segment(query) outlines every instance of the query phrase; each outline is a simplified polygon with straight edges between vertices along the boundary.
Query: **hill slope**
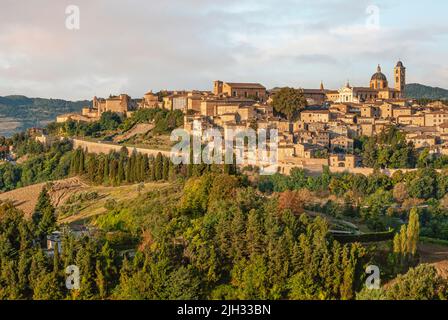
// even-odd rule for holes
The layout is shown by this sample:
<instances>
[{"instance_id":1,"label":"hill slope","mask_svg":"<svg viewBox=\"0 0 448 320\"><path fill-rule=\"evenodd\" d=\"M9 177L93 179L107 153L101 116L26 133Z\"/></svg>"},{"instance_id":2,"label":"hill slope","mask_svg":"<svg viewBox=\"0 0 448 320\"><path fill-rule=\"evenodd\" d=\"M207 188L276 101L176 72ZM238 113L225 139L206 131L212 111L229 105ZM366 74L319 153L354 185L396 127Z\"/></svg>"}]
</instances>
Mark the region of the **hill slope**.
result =
<instances>
[{"instance_id":1,"label":"hill slope","mask_svg":"<svg viewBox=\"0 0 448 320\"><path fill-rule=\"evenodd\" d=\"M0 136L2 135L9 136L16 132L19 132L31 127L40 127L44 126L49 122L54 121L57 115L65 113L75 112L79 112L83 106L88 105L90 101L77 101L75 102L57 99L30 98L23 96L7 96L3 97L0 97Z\"/></svg>"},{"instance_id":2,"label":"hill slope","mask_svg":"<svg viewBox=\"0 0 448 320\"><path fill-rule=\"evenodd\" d=\"M410 98L419 99L444 99L448 100L448 90L442 88L436 87L432 87L414 83L410 84L406 84L406 97Z\"/></svg>"}]
</instances>

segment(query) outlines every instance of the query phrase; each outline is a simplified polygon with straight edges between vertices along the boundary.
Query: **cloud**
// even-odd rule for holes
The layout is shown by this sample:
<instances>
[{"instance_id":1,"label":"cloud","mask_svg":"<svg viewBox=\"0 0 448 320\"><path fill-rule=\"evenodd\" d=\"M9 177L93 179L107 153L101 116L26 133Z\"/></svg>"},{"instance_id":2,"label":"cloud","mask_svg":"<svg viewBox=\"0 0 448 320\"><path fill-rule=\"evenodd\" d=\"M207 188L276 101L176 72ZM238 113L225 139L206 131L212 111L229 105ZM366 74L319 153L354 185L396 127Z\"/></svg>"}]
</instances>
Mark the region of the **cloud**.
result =
<instances>
[{"instance_id":1,"label":"cloud","mask_svg":"<svg viewBox=\"0 0 448 320\"><path fill-rule=\"evenodd\" d=\"M137 98L148 90L171 89L211 89L212 81L218 79L230 81L258 81L269 87L279 85L292 85L304 87L317 87L321 79L330 87L337 88L349 78L354 83L364 86L378 63L385 65L385 71L392 68L397 59L402 58L409 70L411 80L445 87L447 78L442 58L447 52L446 38L447 29L442 20L426 18L446 8L445 2L441 2L424 17L406 1L378 1L381 29L375 30L366 29L366 9L372 1L338 0L285 0L280 3L274 0L229 0L224 3L206 0L173 0L161 2L130 0L125 3L118 0L67 0L49 1L2 0L2 9L0 13L0 95L13 94L78 99L126 92ZM70 31L65 28L65 7L72 4L80 6L80 31ZM427 57L441 58L427 63Z\"/></svg>"}]
</instances>

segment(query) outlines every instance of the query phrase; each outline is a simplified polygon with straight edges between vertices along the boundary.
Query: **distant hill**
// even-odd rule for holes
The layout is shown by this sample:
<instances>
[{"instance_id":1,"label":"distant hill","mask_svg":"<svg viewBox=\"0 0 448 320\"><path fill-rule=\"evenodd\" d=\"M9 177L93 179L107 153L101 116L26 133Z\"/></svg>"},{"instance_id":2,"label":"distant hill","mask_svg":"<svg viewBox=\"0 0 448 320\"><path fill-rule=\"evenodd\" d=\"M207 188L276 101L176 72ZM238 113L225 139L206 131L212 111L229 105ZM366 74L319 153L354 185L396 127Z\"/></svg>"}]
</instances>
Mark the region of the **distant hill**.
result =
<instances>
[{"instance_id":1,"label":"distant hill","mask_svg":"<svg viewBox=\"0 0 448 320\"><path fill-rule=\"evenodd\" d=\"M22 131L32 127L40 127L44 126L50 122L54 121L57 115L72 112L79 112L83 106L89 105L91 101L69 101L58 99L30 98L25 96L14 95L16 96L10 96L0 97L0 135L10 136L16 132Z\"/></svg>"},{"instance_id":2,"label":"distant hill","mask_svg":"<svg viewBox=\"0 0 448 320\"><path fill-rule=\"evenodd\" d=\"M436 87L432 87L424 85L413 83L411 84L407 84L406 87L406 97L410 98L419 99L427 99L442 100L440 99L448 100L448 90L442 88Z\"/></svg>"}]
</instances>

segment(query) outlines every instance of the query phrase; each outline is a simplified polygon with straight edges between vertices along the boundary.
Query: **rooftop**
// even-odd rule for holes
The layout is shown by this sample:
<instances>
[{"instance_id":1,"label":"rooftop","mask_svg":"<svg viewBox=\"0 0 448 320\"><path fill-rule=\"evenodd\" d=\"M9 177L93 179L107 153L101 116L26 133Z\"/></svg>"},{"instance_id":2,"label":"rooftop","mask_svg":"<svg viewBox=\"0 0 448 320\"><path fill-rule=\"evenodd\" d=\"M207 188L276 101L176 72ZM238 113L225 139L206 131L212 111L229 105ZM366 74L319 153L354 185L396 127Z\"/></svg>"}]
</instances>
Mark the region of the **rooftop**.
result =
<instances>
[{"instance_id":1,"label":"rooftop","mask_svg":"<svg viewBox=\"0 0 448 320\"><path fill-rule=\"evenodd\" d=\"M264 86L258 83L238 83L226 82L226 84L232 87L234 87L246 89L266 89Z\"/></svg>"}]
</instances>

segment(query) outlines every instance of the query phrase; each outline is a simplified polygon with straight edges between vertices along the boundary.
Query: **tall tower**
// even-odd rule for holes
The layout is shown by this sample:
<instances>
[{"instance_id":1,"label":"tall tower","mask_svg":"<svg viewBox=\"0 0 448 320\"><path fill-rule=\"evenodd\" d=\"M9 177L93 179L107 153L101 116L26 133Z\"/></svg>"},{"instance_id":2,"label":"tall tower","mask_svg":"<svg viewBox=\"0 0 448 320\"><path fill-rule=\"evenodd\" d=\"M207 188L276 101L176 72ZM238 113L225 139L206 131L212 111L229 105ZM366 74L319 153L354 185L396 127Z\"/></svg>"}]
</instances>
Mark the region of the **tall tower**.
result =
<instances>
[{"instance_id":1,"label":"tall tower","mask_svg":"<svg viewBox=\"0 0 448 320\"><path fill-rule=\"evenodd\" d=\"M395 89L399 91L400 91L402 97L404 97L405 92L406 78L406 69L401 61L398 61L396 66L394 69Z\"/></svg>"},{"instance_id":2,"label":"tall tower","mask_svg":"<svg viewBox=\"0 0 448 320\"><path fill-rule=\"evenodd\" d=\"M214 86L213 93L214 95L218 95L223 93L223 81L216 80L218 81L214 81Z\"/></svg>"}]
</instances>

